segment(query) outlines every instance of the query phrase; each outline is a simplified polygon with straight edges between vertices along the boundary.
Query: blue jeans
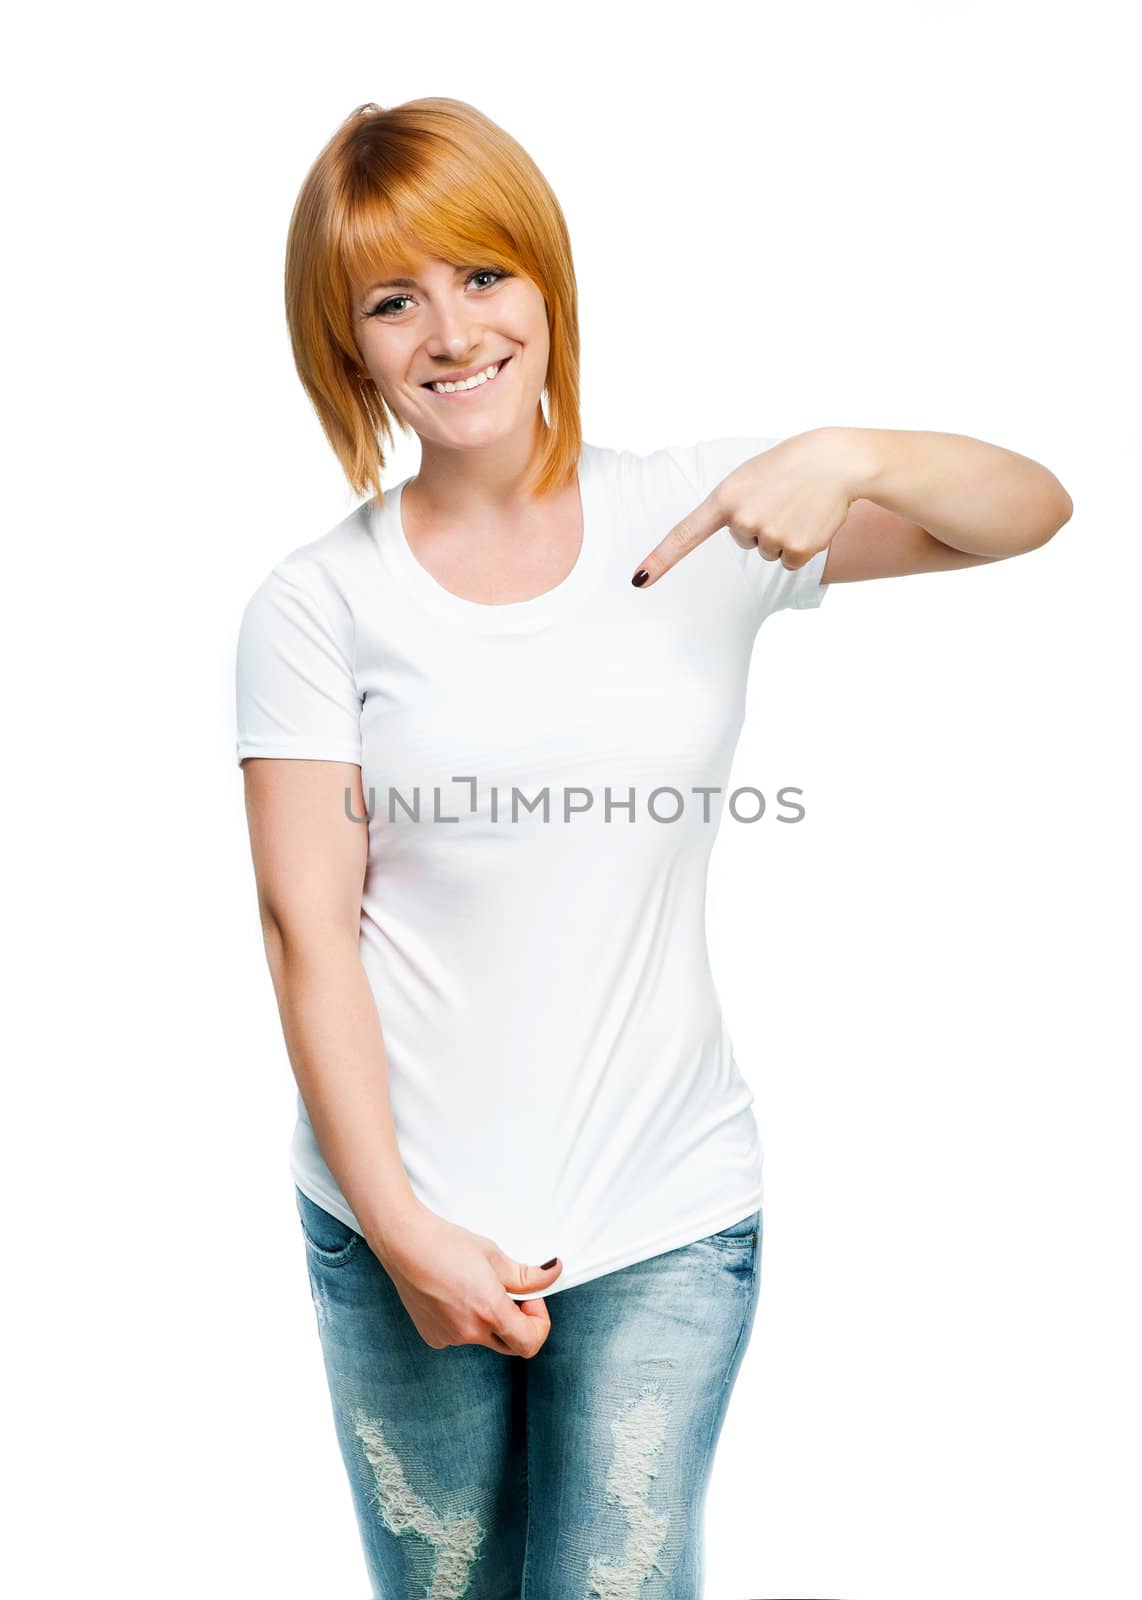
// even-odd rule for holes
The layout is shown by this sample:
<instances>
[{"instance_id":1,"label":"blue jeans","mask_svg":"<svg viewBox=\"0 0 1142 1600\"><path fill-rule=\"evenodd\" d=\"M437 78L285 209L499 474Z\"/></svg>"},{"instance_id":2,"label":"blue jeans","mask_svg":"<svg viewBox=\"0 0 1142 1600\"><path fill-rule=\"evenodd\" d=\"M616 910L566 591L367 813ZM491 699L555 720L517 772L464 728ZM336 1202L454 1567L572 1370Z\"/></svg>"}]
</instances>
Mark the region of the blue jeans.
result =
<instances>
[{"instance_id":1,"label":"blue jeans","mask_svg":"<svg viewBox=\"0 0 1142 1600\"><path fill-rule=\"evenodd\" d=\"M421 1337L388 1275L361 1235L294 1188L336 1427L375 1600L701 1600L705 1500L713 1456L756 1313L762 1230L760 1210L721 1232L545 1297L552 1327L543 1345L530 1360L476 1344L433 1349Z\"/></svg>"}]
</instances>

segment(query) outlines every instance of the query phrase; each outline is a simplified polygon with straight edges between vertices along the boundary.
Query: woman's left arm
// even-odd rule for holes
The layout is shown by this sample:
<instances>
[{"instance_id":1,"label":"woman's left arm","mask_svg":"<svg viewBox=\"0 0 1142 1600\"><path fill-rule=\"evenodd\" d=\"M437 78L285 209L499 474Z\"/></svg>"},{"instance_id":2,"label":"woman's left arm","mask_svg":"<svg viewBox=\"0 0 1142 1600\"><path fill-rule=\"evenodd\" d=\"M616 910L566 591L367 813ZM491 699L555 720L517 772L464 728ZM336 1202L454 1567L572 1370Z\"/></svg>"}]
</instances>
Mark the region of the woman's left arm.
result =
<instances>
[{"instance_id":1,"label":"woman's left arm","mask_svg":"<svg viewBox=\"0 0 1142 1600\"><path fill-rule=\"evenodd\" d=\"M849 514L832 539L821 582L841 582L952 569L1021 554L1045 544L1072 516L1073 504L1065 488L1046 467L1016 452L972 437L940 432L828 427L812 430L822 469L836 474L851 502Z\"/></svg>"}]
</instances>

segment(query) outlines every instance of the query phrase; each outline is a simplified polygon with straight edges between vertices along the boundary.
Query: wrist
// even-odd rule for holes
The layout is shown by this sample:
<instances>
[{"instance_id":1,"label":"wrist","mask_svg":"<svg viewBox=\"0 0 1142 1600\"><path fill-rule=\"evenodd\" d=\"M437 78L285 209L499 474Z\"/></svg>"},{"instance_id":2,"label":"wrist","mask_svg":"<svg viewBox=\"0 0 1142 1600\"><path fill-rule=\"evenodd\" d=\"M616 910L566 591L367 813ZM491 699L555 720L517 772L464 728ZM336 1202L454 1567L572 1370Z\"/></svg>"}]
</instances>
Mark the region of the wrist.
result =
<instances>
[{"instance_id":1,"label":"wrist","mask_svg":"<svg viewBox=\"0 0 1142 1600\"><path fill-rule=\"evenodd\" d=\"M364 1237L374 1255L383 1263L399 1254L401 1246L426 1208L410 1189L408 1194L386 1204L373 1216L361 1218Z\"/></svg>"},{"instance_id":2,"label":"wrist","mask_svg":"<svg viewBox=\"0 0 1142 1600\"><path fill-rule=\"evenodd\" d=\"M831 460L835 464L849 500L869 496L883 469L883 430L837 426L830 426L819 430L827 442Z\"/></svg>"}]
</instances>

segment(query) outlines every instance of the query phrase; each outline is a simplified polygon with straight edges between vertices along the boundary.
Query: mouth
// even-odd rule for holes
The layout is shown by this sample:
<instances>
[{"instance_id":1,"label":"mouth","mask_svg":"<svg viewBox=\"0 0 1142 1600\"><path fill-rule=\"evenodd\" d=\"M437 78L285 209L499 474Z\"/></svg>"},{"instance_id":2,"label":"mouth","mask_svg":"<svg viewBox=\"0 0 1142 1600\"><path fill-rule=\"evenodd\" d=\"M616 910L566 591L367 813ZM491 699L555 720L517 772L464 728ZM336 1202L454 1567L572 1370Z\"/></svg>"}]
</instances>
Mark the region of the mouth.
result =
<instances>
[{"instance_id":1,"label":"mouth","mask_svg":"<svg viewBox=\"0 0 1142 1600\"><path fill-rule=\"evenodd\" d=\"M470 400L493 385L513 357L503 358L498 364L488 364L495 367L494 375L489 377L478 377L475 382L447 391L438 390L431 381L421 385L426 391L445 401L457 401Z\"/></svg>"}]
</instances>

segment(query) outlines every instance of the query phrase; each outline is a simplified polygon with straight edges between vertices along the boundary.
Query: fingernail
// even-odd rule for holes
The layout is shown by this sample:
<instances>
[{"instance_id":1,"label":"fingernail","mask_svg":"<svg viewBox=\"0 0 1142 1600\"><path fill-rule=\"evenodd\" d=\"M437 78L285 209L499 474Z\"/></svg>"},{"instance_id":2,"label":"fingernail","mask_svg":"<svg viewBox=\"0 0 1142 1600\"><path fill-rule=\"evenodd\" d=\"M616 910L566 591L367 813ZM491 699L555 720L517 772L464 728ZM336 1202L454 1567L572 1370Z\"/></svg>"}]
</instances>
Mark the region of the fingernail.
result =
<instances>
[{"instance_id":1,"label":"fingernail","mask_svg":"<svg viewBox=\"0 0 1142 1600\"><path fill-rule=\"evenodd\" d=\"M559 1258L556 1256L541 1265L541 1270L545 1270L556 1264Z\"/></svg>"},{"instance_id":2,"label":"fingernail","mask_svg":"<svg viewBox=\"0 0 1142 1600\"><path fill-rule=\"evenodd\" d=\"M633 586L641 586L649 579L649 572L645 569L641 569L635 575L632 580Z\"/></svg>"}]
</instances>

